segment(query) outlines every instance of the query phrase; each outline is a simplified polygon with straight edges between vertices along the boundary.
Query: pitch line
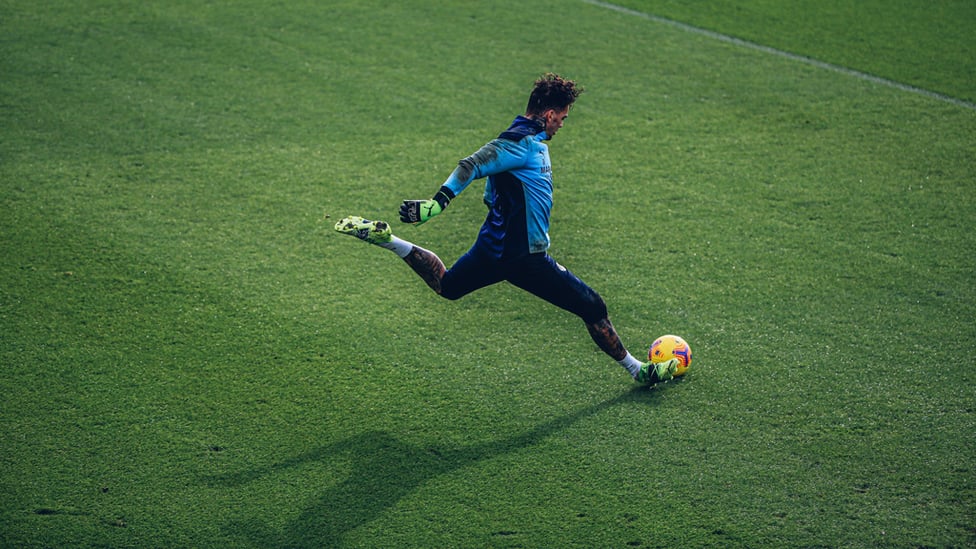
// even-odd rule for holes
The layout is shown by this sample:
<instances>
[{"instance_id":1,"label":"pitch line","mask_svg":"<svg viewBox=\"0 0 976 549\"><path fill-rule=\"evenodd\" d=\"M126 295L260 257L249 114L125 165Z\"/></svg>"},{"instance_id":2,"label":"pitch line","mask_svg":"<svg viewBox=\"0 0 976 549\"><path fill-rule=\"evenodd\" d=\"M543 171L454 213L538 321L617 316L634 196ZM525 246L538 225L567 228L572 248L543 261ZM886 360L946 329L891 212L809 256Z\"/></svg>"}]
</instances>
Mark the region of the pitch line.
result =
<instances>
[{"instance_id":1,"label":"pitch line","mask_svg":"<svg viewBox=\"0 0 976 549\"><path fill-rule=\"evenodd\" d=\"M673 27L685 31L728 43L807 64L815 67L850 76L876 84L920 95L969 109L976 110L976 103L974 103L910 85L879 77L866 73L803 56L694 26L599 0L581 0L586 3Z\"/></svg>"}]
</instances>

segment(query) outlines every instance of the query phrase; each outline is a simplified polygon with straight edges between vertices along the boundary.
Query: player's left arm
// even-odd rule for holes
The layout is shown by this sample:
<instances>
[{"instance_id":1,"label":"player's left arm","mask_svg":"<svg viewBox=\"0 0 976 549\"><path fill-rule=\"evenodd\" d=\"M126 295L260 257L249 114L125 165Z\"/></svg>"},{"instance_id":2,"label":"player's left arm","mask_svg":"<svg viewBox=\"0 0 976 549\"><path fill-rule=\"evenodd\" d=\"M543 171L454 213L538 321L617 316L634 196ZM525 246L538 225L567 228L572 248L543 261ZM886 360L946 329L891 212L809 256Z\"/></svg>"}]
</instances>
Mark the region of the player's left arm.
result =
<instances>
[{"instance_id":1,"label":"player's left arm","mask_svg":"<svg viewBox=\"0 0 976 549\"><path fill-rule=\"evenodd\" d=\"M406 223L421 224L442 212L456 195L447 186L442 186L431 200L404 200L401 205L399 211L400 220Z\"/></svg>"},{"instance_id":2,"label":"player's left arm","mask_svg":"<svg viewBox=\"0 0 976 549\"><path fill-rule=\"evenodd\" d=\"M421 224L442 212L453 199L467 188L473 180L504 172L524 165L528 149L523 143L503 139L495 139L482 147L475 153L459 161L457 166L433 197L428 200L404 200L399 209L401 221L406 223Z\"/></svg>"}]
</instances>

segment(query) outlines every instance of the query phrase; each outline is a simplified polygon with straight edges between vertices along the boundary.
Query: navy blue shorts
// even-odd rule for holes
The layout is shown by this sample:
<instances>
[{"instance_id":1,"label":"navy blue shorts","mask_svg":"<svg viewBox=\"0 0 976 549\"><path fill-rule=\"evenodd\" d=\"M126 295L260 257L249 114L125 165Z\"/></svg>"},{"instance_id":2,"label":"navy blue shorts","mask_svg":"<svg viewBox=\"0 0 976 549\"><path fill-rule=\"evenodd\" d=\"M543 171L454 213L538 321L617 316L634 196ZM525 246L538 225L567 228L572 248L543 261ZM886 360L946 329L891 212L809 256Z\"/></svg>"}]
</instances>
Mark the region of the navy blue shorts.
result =
<instances>
[{"instance_id":1,"label":"navy blue shorts","mask_svg":"<svg viewBox=\"0 0 976 549\"><path fill-rule=\"evenodd\" d=\"M441 296L454 301L473 291L502 281L506 281L550 303L575 314L590 325L607 317L607 307L601 296L568 270L557 263L546 253L531 254L514 260L501 260L482 252L476 246L462 256L444 275L441 281Z\"/></svg>"}]
</instances>

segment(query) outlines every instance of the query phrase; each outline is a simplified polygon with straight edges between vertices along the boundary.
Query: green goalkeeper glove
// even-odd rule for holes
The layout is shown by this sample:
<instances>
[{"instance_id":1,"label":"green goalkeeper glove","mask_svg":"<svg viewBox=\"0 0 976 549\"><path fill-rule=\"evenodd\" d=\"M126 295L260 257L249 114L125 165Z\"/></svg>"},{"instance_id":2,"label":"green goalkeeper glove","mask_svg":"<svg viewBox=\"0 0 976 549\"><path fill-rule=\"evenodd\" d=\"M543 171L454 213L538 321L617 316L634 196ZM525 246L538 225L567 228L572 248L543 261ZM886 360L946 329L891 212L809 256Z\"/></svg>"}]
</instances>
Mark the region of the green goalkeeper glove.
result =
<instances>
[{"instance_id":1,"label":"green goalkeeper glove","mask_svg":"<svg viewBox=\"0 0 976 549\"><path fill-rule=\"evenodd\" d=\"M415 224L417 225L422 224L443 211L453 197L449 195L450 191L443 188L432 199L428 200L404 200L400 207L399 212L400 218L402 222Z\"/></svg>"},{"instance_id":2,"label":"green goalkeeper glove","mask_svg":"<svg viewBox=\"0 0 976 549\"><path fill-rule=\"evenodd\" d=\"M404 200L399 211L401 221L406 223L421 224L443 211L443 209L437 201L433 200Z\"/></svg>"}]
</instances>

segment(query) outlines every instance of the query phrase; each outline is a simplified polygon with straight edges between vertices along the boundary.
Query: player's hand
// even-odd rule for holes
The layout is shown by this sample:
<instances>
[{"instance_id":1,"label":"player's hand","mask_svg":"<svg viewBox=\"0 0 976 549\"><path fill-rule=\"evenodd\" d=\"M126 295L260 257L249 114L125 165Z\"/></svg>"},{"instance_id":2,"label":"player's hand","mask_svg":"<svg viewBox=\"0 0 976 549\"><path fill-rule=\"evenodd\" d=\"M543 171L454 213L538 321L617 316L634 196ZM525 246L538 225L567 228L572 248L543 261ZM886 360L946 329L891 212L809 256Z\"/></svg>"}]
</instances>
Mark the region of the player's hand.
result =
<instances>
[{"instance_id":1,"label":"player's hand","mask_svg":"<svg viewBox=\"0 0 976 549\"><path fill-rule=\"evenodd\" d=\"M430 199L431 200L404 200L399 210L400 218L402 222L420 225L440 213L444 210L438 201Z\"/></svg>"}]
</instances>

